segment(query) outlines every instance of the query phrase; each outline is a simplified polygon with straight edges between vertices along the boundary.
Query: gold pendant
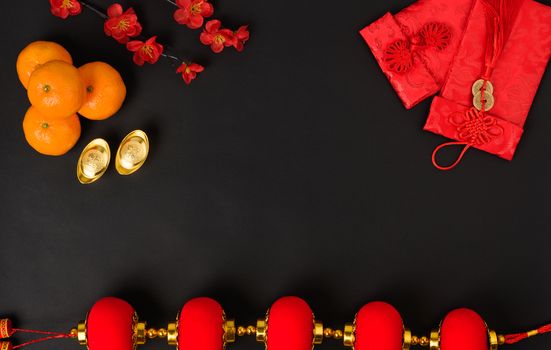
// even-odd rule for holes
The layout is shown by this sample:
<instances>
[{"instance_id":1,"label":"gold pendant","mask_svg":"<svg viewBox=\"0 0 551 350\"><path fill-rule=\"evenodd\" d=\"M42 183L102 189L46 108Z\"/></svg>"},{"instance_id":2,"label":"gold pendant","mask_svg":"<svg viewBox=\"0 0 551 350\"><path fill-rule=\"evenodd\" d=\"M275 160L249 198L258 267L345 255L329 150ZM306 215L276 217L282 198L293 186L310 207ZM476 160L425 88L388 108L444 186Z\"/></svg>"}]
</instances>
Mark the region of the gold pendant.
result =
<instances>
[{"instance_id":1,"label":"gold pendant","mask_svg":"<svg viewBox=\"0 0 551 350\"><path fill-rule=\"evenodd\" d=\"M478 110L482 110L482 105L484 101L484 111L488 111L493 108L495 103L495 99L493 95L494 89L493 84L489 80L479 79L474 82L472 86L473 102L474 107ZM484 87L484 90L481 89Z\"/></svg>"},{"instance_id":2,"label":"gold pendant","mask_svg":"<svg viewBox=\"0 0 551 350\"><path fill-rule=\"evenodd\" d=\"M488 111L493 108L495 101L495 100L492 94L486 91L485 90L483 95L481 90L474 95L473 100L473 104L479 111L482 110L482 103L484 100L484 111Z\"/></svg>"},{"instance_id":3,"label":"gold pendant","mask_svg":"<svg viewBox=\"0 0 551 350\"><path fill-rule=\"evenodd\" d=\"M479 80L475 81L472 87L472 94L474 95L478 92L480 92L485 81L486 83L485 91L491 94L493 94L494 89L493 85L490 81L486 81L482 79L477 79Z\"/></svg>"}]
</instances>

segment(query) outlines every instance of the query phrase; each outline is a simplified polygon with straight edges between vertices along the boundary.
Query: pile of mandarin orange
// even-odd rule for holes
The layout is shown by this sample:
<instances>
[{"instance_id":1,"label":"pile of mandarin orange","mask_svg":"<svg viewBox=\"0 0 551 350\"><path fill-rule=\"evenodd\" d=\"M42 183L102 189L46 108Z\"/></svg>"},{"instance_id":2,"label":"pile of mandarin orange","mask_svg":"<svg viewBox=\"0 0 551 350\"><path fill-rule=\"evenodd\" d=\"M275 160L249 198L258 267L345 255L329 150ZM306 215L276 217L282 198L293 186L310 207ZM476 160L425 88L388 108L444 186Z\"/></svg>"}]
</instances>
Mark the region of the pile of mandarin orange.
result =
<instances>
[{"instance_id":1,"label":"pile of mandarin orange","mask_svg":"<svg viewBox=\"0 0 551 350\"><path fill-rule=\"evenodd\" d=\"M18 57L16 65L17 73L21 82L26 89L31 106L26 112L23 122L23 128L26 139L30 146L40 153L47 155L62 155L69 151L77 142L81 133L81 125L77 113L83 117L93 120L102 120L113 116L121 107L126 95L126 87L119 73L111 66L103 62L96 62L88 63L78 68L73 66L72 58L68 51L57 43L45 41L34 41L21 51Z\"/></svg>"}]
</instances>

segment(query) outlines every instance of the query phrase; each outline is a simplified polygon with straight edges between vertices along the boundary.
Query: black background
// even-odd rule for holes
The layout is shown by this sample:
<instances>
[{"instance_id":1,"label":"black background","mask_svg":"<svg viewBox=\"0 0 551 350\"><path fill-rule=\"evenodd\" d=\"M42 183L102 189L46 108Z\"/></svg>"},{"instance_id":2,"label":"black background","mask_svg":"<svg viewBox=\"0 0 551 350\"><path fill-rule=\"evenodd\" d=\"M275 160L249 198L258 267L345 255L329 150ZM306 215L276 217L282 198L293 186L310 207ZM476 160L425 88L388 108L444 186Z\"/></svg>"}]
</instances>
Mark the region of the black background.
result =
<instances>
[{"instance_id":1,"label":"black background","mask_svg":"<svg viewBox=\"0 0 551 350\"><path fill-rule=\"evenodd\" d=\"M18 326L66 330L83 318L95 300L109 294L127 299L153 326L164 326L188 298L205 294L219 299L228 314L242 324L254 322L276 298L296 293L308 300L318 318L333 328L351 320L363 303L379 298L394 303L414 332L426 334L451 309L465 305L476 309L497 332L521 331L551 320L550 208L551 182L551 77L547 71L535 100L515 160L510 163L479 151L471 151L456 170L444 173L432 168L429 154L445 139L421 130L431 102L425 101L409 112L404 109L357 31L388 11L396 12L411 1L301 1L285 2L249 0L214 1L215 16L231 27L249 23L252 35L243 54L230 49L217 56L197 41L200 34L172 21L173 6L160 0L122 2L135 8L143 22L145 35L157 34L160 41L208 67L192 85L187 87L166 60L142 67L135 66L125 48L103 34L101 19L89 11L64 21L50 15L48 1L4 1L0 3L2 43L1 63L2 126L0 130L1 167L0 314L14 317ZM18 52L31 41L41 39L57 41L70 51L77 66L97 59L110 63L122 73L128 88L128 97L120 113L105 122L83 121L83 135L76 147L63 157L39 156L25 142L20 122L29 104L14 67ZM125 134L140 127L150 135L151 154L143 168L131 177L119 176L112 166L100 181L88 186L79 185L74 171L80 150L93 138L104 137L114 150ZM551 336L542 336L510 349L550 349ZM53 341L36 349L78 349L72 341ZM230 348L261 349L248 338ZM339 342L327 341L320 349L342 349ZM162 342L152 342L147 348L167 348ZM96 1L104 9L112 2Z\"/></svg>"}]
</instances>

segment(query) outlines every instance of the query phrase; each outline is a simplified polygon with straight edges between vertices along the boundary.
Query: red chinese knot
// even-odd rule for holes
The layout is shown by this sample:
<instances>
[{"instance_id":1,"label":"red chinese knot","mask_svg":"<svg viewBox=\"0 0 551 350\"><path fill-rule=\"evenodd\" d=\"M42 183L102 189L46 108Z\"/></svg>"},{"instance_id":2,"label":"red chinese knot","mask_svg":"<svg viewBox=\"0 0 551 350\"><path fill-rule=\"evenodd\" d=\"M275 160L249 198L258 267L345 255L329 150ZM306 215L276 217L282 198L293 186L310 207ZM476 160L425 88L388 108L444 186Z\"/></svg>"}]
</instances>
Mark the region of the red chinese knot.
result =
<instances>
[{"instance_id":1,"label":"red chinese knot","mask_svg":"<svg viewBox=\"0 0 551 350\"><path fill-rule=\"evenodd\" d=\"M463 112L457 112L450 114L449 123L457 127L457 136L459 140L467 142L473 145L482 145L503 134L503 128L497 124L496 118L479 111L476 108L472 107Z\"/></svg>"},{"instance_id":2,"label":"red chinese knot","mask_svg":"<svg viewBox=\"0 0 551 350\"><path fill-rule=\"evenodd\" d=\"M431 48L441 51L445 49L451 42L451 32L448 26L444 24L435 22L430 22L425 24L411 40L397 40L388 44L384 52L383 59L389 70L399 74L407 73L414 66L414 54L419 51Z\"/></svg>"}]
</instances>

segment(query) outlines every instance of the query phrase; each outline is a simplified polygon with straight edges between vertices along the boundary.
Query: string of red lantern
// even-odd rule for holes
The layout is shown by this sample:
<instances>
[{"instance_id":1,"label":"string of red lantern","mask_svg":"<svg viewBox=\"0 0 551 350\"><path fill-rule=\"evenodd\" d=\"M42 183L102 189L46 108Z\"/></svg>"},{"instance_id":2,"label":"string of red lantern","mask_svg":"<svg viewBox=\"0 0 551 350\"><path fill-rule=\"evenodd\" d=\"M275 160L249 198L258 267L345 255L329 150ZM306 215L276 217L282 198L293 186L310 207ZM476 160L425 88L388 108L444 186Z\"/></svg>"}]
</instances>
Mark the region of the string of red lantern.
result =
<instances>
[{"instance_id":1,"label":"string of red lantern","mask_svg":"<svg viewBox=\"0 0 551 350\"><path fill-rule=\"evenodd\" d=\"M390 304L378 301L366 303L356 314L353 322L347 323L340 329L328 328L316 317L307 302L295 296L287 296L277 300L271 305L266 314L253 325L236 325L234 320L227 317L222 307L216 300L205 297L191 299L181 308L175 321L168 323L166 328L147 328L147 323L141 320L133 307L124 300L112 297L102 298L93 305L86 318L68 333L60 333L12 328L11 319L0 319L0 340L0 350L12 350L49 339L66 338L75 338L90 350L135 350L137 346L145 344L148 339L165 338L169 345L175 345L180 350L224 350L227 344L235 342L237 337L249 335L265 345L266 350L312 350L314 345L322 344L325 339L342 340L344 346L357 350L409 350L414 346L428 347L432 350L497 350L499 346L514 343L533 336L551 331L551 323L527 332L503 335L490 328L478 313L468 308L461 308L450 311L430 334L421 336L414 335L405 325L399 312ZM13 347L9 340L16 332L24 332L48 335Z\"/></svg>"}]
</instances>

